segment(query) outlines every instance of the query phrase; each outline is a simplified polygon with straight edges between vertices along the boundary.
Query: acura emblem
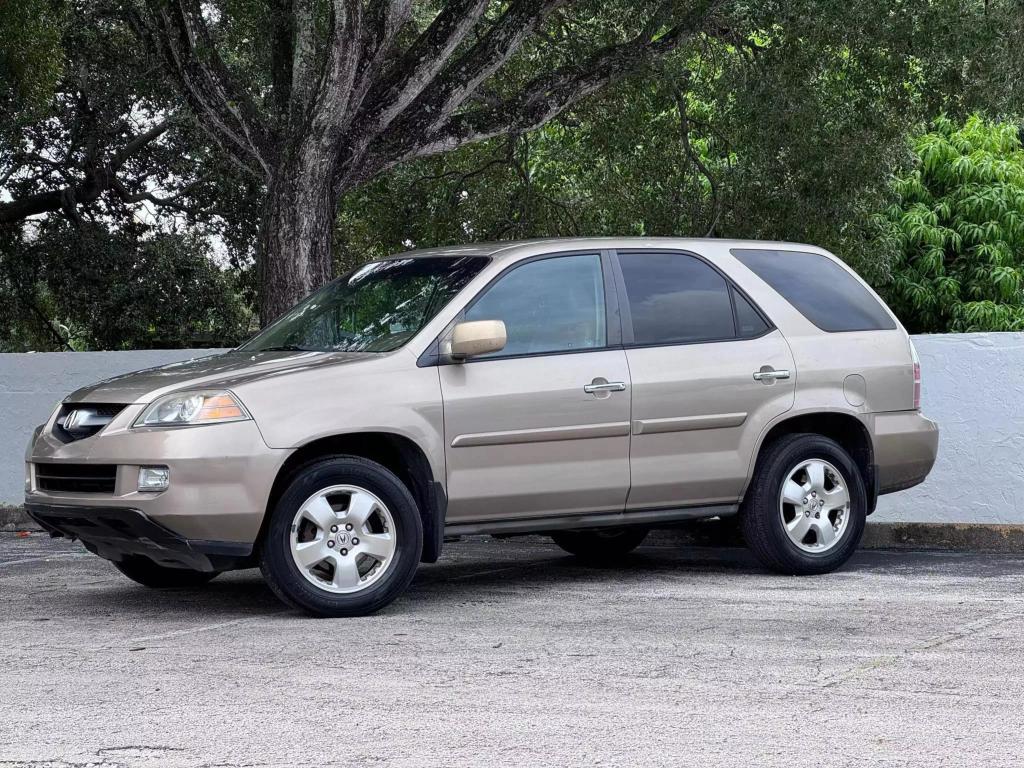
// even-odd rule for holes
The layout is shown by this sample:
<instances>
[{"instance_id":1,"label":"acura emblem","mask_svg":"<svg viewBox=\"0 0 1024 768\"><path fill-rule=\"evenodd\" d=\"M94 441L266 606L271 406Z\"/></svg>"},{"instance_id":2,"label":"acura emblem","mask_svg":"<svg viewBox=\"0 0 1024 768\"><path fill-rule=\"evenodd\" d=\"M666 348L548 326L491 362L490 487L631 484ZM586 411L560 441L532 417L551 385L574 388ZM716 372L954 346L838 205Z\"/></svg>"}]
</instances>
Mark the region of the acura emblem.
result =
<instances>
[{"instance_id":1,"label":"acura emblem","mask_svg":"<svg viewBox=\"0 0 1024 768\"><path fill-rule=\"evenodd\" d=\"M66 431L74 431L87 425L89 417L93 415L93 411L86 409L76 409L69 412L65 419L63 426Z\"/></svg>"}]
</instances>

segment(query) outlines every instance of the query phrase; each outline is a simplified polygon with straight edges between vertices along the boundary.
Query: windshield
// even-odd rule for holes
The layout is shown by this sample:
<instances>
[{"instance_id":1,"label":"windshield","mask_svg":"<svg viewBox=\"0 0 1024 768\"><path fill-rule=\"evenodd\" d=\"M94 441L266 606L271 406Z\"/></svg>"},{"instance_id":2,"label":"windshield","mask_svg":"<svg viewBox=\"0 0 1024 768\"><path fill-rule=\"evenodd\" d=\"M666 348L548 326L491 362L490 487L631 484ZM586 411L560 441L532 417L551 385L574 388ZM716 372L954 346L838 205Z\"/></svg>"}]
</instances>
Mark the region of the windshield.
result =
<instances>
[{"instance_id":1,"label":"windshield","mask_svg":"<svg viewBox=\"0 0 1024 768\"><path fill-rule=\"evenodd\" d=\"M482 257L424 257L372 262L337 280L303 300L278 321L241 346L239 350L251 352L280 350L386 352L397 349L410 339L448 303L488 261Z\"/></svg>"}]
</instances>

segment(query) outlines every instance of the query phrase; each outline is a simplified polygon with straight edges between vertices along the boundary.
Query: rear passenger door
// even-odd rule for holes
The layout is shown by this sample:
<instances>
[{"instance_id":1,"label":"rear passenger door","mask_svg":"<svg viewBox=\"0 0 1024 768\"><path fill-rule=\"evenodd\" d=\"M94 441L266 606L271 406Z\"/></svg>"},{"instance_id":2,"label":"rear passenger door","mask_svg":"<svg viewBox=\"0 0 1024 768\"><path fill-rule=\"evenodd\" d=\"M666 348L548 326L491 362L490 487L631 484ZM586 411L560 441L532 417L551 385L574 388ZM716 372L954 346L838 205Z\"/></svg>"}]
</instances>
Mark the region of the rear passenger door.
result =
<instances>
[{"instance_id":1,"label":"rear passenger door","mask_svg":"<svg viewBox=\"0 0 1024 768\"><path fill-rule=\"evenodd\" d=\"M690 252L623 251L616 253L614 268L623 322L623 340L632 383L631 441L630 454L631 487L625 507L634 510L735 502L743 489L756 439L768 421L792 407L796 374L792 356L785 339L748 297L709 262Z\"/></svg>"}]
</instances>

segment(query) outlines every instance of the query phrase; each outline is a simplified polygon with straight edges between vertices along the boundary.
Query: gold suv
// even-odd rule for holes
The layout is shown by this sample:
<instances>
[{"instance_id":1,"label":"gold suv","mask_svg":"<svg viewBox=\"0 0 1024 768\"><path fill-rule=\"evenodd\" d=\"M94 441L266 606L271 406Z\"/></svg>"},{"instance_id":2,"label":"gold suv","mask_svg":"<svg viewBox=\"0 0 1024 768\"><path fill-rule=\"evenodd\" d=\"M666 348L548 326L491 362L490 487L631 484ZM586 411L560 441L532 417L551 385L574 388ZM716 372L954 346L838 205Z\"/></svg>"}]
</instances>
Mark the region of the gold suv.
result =
<instances>
[{"instance_id":1,"label":"gold suv","mask_svg":"<svg viewBox=\"0 0 1024 768\"><path fill-rule=\"evenodd\" d=\"M938 427L920 413L920 367L909 336L875 293L838 259L816 246L744 241L626 238L526 241L409 252L365 265L314 293L247 343L225 354L117 377L72 393L34 433L27 452L26 507L52 534L74 537L136 581L154 587L202 584L224 570L258 566L281 599L320 616L368 614L389 603L409 585L418 563L436 561L446 536L548 532L559 546L579 557L606 563L638 546L648 529L695 518L737 516L747 543L769 569L790 574L820 574L841 566L855 549L878 496L922 482L937 456Z\"/></svg>"}]
</instances>

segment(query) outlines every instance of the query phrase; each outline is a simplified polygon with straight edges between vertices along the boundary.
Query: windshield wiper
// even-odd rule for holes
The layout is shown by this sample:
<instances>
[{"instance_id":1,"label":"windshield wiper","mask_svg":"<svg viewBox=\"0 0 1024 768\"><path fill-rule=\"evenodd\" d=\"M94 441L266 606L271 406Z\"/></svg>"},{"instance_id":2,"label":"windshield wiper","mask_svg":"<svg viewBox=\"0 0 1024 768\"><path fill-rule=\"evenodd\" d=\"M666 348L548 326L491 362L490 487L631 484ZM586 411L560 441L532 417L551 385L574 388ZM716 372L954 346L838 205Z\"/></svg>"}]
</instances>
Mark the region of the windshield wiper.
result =
<instances>
[{"instance_id":1,"label":"windshield wiper","mask_svg":"<svg viewBox=\"0 0 1024 768\"><path fill-rule=\"evenodd\" d=\"M285 351L315 351L295 345L278 345L276 346L265 347L258 350L260 352Z\"/></svg>"}]
</instances>

